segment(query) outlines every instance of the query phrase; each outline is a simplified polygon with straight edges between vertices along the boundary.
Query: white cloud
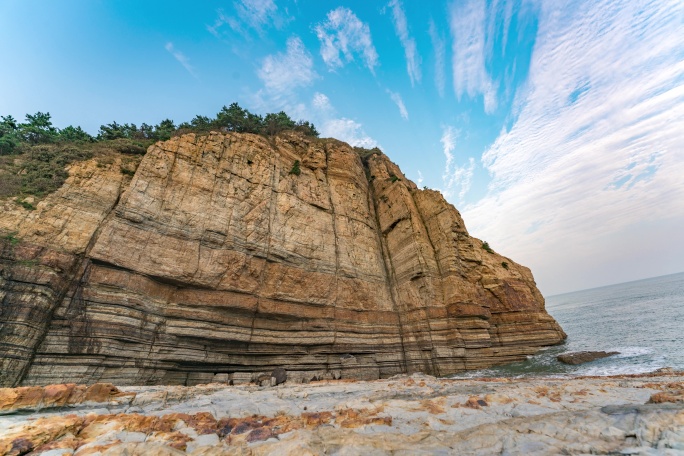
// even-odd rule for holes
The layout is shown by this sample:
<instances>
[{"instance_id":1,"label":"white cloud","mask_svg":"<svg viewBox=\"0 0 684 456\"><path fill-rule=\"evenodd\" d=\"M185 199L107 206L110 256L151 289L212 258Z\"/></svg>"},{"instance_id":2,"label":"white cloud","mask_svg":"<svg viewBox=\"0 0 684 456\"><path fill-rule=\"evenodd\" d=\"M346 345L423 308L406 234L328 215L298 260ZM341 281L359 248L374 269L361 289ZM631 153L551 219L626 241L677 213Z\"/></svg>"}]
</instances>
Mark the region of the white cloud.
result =
<instances>
[{"instance_id":1,"label":"white cloud","mask_svg":"<svg viewBox=\"0 0 684 456\"><path fill-rule=\"evenodd\" d=\"M439 95L443 97L444 95L446 75L445 77L446 51L445 40L437 30L436 26L433 20L430 20L429 25L429 33L435 55L435 82Z\"/></svg>"},{"instance_id":2,"label":"white cloud","mask_svg":"<svg viewBox=\"0 0 684 456\"><path fill-rule=\"evenodd\" d=\"M255 29L260 29L265 25L275 20L278 9L273 0L243 0L240 2L236 2L235 6L238 16L245 23Z\"/></svg>"},{"instance_id":3,"label":"white cloud","mask_svg":"<svg viewBox=\"0 0 684 456\"><path fill-rule=\"evenodd\" d=\"M647 235L646 223L652 233L668 232L670 226L684 226L684 79L684 36L681 32L682 3L652 0L630 1L605 0L543 4L526 92L518 94L518 118L509 131L503 130L481 160L493 178L487 197L463 211L472 233L489 240L492 245L505 247L510 255L533 268L539 283L549 291L558 292L678 271L684 266L684 230L679 229L675 238L663 240L661 236Z\"/></svg>"},{"instance_id":4,"label":"white cloud","mask_svg":"<svg viewBox=\"0 0 684 456\"><path fill-rule=\"evenodd\" d=\"M400 0L392 0L389 4L392 10L393 23L397 34L404 49L407 63L407 70L412 86L417 82L421 82L421 58L418 53L416 43L413 37L409 36L407 19Z\"/></svg>"},{"instance_id":5,"label":"white cloud","mask_svg":"<svg viewBox=\"0 0 684 456\"><path fill-rule=\"evenodd\" d=\"M449 9L449 21L452 37L452 64L454 89L459 101L465 93L470 99L481 94L484 98L484 105L486 113L491 113L497 108L497 88L485 66L485 31L486 9L484 0L467 0L452 3Z\"/></svg>"},{"instance_id":6,"label":"white cloud","mask_svg":"<svg viewBox=\"0 0 684 456\"><path fill-rule=\"evenodd\" d=\"M424 180L424 178L422 172L419 170L417 170L418 177L416 181L417 186L420 187L422 184Z\"/></svg>"},{"instance_id":7,"label":"white cloud","mask_svg":"<svg viewBox=\"0 0 684 456\"><path fill-rule=\"evenodd\" d=\"M258 77L263 82L263 88L251 95L250 105L255 110L265 112L272 112L283 110L296 119L304 119L311 120L308 116L308 110L305 103L299 101L298 93L299 89L310 86L319 76L313 68L313 59L299 37L294 36L288 39L285 52L269 55L264 58L256 72Z\"/></svg>"},{"instance_id":8,"label":"white cloud","mask_svg":"<svg viewBox=\"0 0 684 456\"><path fill-rule=\"evenodd\" d=\"M235 32L245 36L248 35L249 30L253 30L262 36L265 29L269 27L281 28L293 19L280 11L273 0L241 0L233 2L234 15L226 14L221 8L217 12L217 18L214 24L206 27L209 32L218 38L221 38L221 30L225 24Z\"/></svg>"},{"instance_id":9,"label":"white cloud","mask_svg":"<svg viewBox=\"0 0 684 456\"><path fill-rule=\"evenodd\" d=\"M463 203L464 197L470 189L474 172L475 164L474 158L470 157L467 164L462 166L456 166L454 163L455 158L453 153L456 147L456 141L460 133L458 130L451 126L442 127L443 133L440 140L446 160L445 169L442 178L444 187L442 191L446 199L451 199L458 190L457 196L460 203Z\"/></svg>"},{"instance_id":10,"label":"white cloud","mask_svg":"<svg viewBox=\"0 0 684 456\"><path fill-rule=\"evenodd\" d=\"M257 71L257 75L262 81L266 89L273 93L279 94L291 91L296 88L310 85L318 76L313 67L313 61L311 55L308 51L299 37L291 37L287 42L287 48L286 52L267 56L262 62L261 66Z\"/></svg>"},{"instance_id":11,"label":"white cloud","mask_svg":"<svg viewBox=\"0 0 684 456\"><path fill-rule=\"evenodd\" d=\"M314 30L321 43L321 56L330 70L342 67L345 64L354 60L354 54L360 54L365 64L373 74L378 62L378 55L373 44L368 25L360 21L356 15L348 8L340 7L329 12L325 22L317 25Z\"/></svg>"},{"instance_id":12,"label":"white cloud","mask_svg":"<svg viewBox=\"0 0 684 456\"><path fill-rule=\"evenodd\" d=\"M181 52L175 49L172 42L166 42L165 49L184 67L193 77L197 78L194 68L190 64L188 58Z\"/></svg>"},{"instance_id":13,"label":"white cloud","mask_svg":"<svg viewBox=\"0 0 684 456\"><path fill-rule=\"evenodd\" d=\"M314 95L312 102L313 107L323 113L330 113L333 109L329 99L326 95L318 92L317 91Z\"/></svg>"},{"instance_id":14,"label":"white cloud","mask_svg":"<svg viewBox=\"0 0 684 456\"><path fill-rule=\"evenodd\" d=\"M321 128L321 137L333 137L348 143L353 146L369 148L379 147L379 143L365 133L361 124L353 120L346 118L330 119L324 122Z\"/></svg>"},{"instance_id":15,"label":"white cloud","mask_svg":"<svg viewBox=\"0 0 684 456\"><path fill-rule=\"evenodd\" d=\"M396 104L399 110L401 117L405 120L409 120L409 115L402 98L400 94L387 90L387 92L390 96L391 100Z\"/></svg>"},{"instance_id":16,"label":"white cloud","mask_svg":"<svg viewBox=\"0 0 684 456\"><path fill-rule=\"evenodd\" d=\"M363 147L367 148L380 147L379 143L367 134L360 123L344 117L337 117L336 112L329 99L325 94L315 92L312 103L312 113L316 119L316 124L320 126L319 130L322 137L332 137L346 142L353 146Z\"/></svg>"}]
</instances>

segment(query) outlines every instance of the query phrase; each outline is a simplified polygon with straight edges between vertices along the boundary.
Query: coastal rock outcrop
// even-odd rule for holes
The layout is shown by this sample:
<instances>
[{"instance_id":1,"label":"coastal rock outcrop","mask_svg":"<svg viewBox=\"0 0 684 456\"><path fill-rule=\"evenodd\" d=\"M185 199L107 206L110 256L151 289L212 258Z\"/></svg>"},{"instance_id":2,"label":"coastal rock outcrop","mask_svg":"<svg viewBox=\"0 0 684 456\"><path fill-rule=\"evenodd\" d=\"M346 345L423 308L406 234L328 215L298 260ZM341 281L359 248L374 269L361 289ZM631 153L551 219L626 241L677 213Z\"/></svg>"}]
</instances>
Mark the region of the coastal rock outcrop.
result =
<instances>
[{"instance_id":1,"label":"coastal rock outcrop","mask_svg":"<svg viewBox=\"0 0 684 456\"><path fill-rule=\"evenodd\" d=\"M0 216L0 302L0 386L109 382L119 385L196 384L215 381L245 383L284 368L289 382L328 378L376 379L402 373L423 372L441 376L523 359L543 346L560 343L566 335L547 312L530 270L486 248L468 233L458 211L436 191L418 189L381 151L357 151L340 141L285 134L270 138L247 134L213 133L206 135L188 134L151 146L132 178L120 172L117 163L101 166L92 160L72 165L66 185L29 211L15 205Z\"/></svg>"}]
</instances>

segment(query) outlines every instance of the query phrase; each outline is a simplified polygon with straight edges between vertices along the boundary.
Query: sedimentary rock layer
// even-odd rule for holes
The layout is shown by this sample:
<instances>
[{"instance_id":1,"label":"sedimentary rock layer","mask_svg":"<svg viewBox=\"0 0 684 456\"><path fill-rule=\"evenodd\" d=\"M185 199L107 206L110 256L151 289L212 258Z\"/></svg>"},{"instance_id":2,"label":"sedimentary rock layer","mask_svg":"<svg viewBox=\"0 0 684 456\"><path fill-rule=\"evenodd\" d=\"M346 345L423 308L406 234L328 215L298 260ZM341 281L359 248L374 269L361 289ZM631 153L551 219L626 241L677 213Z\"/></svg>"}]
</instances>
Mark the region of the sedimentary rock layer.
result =
<instances>
[{"instance_id":1,"label":"sedimentary rock layer","mask_svg":"<svg viewBox=\"0 0 684 456\"><path fill-rule=\"evenodd\" d=\"M382 152L360 155L345 143L286 134L269 139L254 135L213 133L205 136L190 134L151 146L131 180L117 171L117 163L100 168L89 162L73 165L67 185L41 203L30 216L18 207L0 217L0 229L17 233L4 236L1 256L0 385L106 381L118 384L196 384L219 380L237 383L253 380L279 367L287 370L290 379L335 378L376 378L417 371L442 375L519 360L543 346L561 342L566 335L549 315L529 269L482 247L481 241L470 237L457 210L436 191L417 189Z\"/></svg>"}]
</instances>

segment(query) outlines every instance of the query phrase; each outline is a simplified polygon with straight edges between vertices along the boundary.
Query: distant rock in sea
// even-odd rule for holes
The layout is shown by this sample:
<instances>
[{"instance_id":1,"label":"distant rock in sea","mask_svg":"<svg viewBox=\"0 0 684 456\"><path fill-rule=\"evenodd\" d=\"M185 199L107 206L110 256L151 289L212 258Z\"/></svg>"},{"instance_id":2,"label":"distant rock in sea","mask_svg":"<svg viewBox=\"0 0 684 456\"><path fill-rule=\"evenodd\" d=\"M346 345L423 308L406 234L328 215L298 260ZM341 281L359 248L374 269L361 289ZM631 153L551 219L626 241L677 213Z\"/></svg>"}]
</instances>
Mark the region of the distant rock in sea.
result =
<instances>
[{"instance_id":1,"label":"distant rock in sea","mask_svg":"<svg viewBox=\"0 0 684 456\"><path fill-rule=\"evenodd\" d=\"M565 363L565 364L576 365L582 364L614 355L619 354L619 352L615 351L608 352L602 351L584 351L580 352L563 353L557 356L558 361Z\"/></svg>"}]
</instances>

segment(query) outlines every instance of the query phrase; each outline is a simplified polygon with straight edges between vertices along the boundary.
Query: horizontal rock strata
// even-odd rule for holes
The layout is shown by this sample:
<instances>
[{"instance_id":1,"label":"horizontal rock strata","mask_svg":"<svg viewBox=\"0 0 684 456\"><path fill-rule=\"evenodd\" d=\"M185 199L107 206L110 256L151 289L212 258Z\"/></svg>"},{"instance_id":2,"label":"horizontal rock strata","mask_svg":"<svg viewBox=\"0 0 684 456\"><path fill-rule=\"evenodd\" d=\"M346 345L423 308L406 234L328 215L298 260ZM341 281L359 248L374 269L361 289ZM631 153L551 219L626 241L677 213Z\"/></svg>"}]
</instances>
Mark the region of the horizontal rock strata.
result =
<instances>
[{"instance_id":1,"label":"horizontal rock strata","mask_svg":"<svg viewBox=\"0 0 684 456\"><path fill-rule=\"evenodd\" d=\"M536 352L539 347L561 342L566 335L546 311L530 270L489 250L469 235L457 210L436 191L417 189L382 152L361 156L345 143L286 134L269 139L254 135L213 133L203 136L188 134L150 147L132 179L118 171L118 164L97 166L91 161L73 165L66 185L30 213L19 207L0 217L0 228L4 233L0 255L0 384L5 386L105 382L117 384L194 384L218 381L245 383L283 367L290 381L332 378L376 379L402 373L423 372L441 376L518 360Z\"/></svg>"},{"instance_id":2,"label":"horizontal rock strata","mask_svg":"<svg viewBox=\"0 0 684 456\"><path fill-rule=\"evenodd\" d=\"M253 385L231 386L216 384L198 386L128 387L115 392L110 385L94 385L99 393L66 402L59 408L47 407L28 413L26 395L13 389L0 389L0 404L12 404L13 398L23 397L21 413L0 416L0 454L149 455L225 455L414 454L457 454L480 455L503 454L547 455L554 454L680 454L684 449L683 373L596 378L554 379L497 379L463 380L440 379L420 374L370 382L322 381L307 385L282 385L272 388L260 388ZM64 391L68 384L45 387L43 397L48 391ZM83 391L82 387L71 385L73 391ZM44 401L36 399L36 407Z\"/></svg>"}]
</instances>

